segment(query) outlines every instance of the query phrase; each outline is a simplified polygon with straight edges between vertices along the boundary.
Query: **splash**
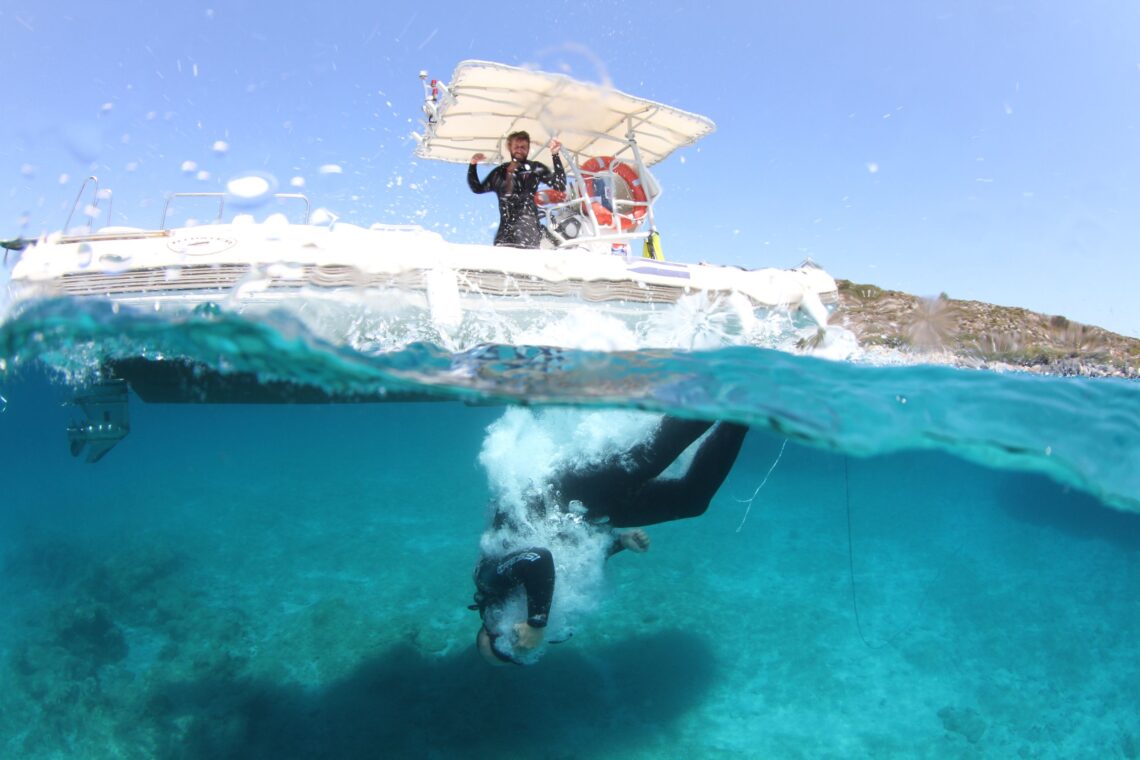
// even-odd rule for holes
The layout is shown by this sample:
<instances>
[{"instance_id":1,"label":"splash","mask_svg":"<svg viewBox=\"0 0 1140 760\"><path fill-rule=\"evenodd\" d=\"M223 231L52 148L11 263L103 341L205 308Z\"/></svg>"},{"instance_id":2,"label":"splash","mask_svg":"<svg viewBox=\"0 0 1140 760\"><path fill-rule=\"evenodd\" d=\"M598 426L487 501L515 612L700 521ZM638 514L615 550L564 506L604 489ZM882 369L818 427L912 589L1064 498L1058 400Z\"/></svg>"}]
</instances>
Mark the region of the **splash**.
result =
<instances>
[{"instance_id":1,"label":"splash","mask_svg":"<svg viewBox=\"0 0 1140 760\"><path fill-rule=\"evenodd\" d=\"M489 508L489 519L497 518L484 533L479 544L484 555L494 557L534 546L550 548L555 560L556 583L547 636L551 640L563 639L572 633L576 620L595 608L604 585L604 566L615 536L609 527L586 520L584 508L564 510L555 506L553 490L558 472L619 456L649 435L661 416L632 411L552 409L538 411L510 407L499 420L489 426L479 459L487 472L493 501ZM509 608L492 623L508 634L510 623L526 617ZM531 656L541 656L541 649Z\"/></svg>"}]
</instances>

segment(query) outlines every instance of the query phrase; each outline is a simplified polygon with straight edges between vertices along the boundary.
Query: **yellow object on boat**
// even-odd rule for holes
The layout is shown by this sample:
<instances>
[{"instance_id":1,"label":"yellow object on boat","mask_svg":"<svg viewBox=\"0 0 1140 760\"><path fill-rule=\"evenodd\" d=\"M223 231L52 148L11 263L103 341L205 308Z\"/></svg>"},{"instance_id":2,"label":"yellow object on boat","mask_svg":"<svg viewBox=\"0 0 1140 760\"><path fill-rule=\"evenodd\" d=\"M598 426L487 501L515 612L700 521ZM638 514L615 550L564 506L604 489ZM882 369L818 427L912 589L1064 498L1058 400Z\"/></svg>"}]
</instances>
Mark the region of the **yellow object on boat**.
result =
<instances>
[{"instance_id":1,"label":"yellow object on boat","mask_svg":"<svg viewBox=\"0 0 1140 760\"><path fill-rule=\"evenodd\" d=\"M659 232L653 231L646 239L643 248L643 257L645 258L662 261L664 258L661 247Z\"/></svg>"}]
</instances>

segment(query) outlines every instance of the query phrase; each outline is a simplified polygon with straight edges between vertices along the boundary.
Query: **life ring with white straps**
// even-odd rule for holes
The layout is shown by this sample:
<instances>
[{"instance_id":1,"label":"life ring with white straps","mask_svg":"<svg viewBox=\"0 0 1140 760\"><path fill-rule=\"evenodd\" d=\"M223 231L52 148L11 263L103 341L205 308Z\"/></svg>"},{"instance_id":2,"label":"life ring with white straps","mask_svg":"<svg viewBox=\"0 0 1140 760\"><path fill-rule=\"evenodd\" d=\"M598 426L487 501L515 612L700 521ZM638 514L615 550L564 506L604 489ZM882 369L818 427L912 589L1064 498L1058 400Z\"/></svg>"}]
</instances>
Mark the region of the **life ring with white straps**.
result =
<instances>
[{"instance_id":1,"label":"life ring with white straps","mask_svg":"<svg viewBox=\"0 0 1140 760\"><path fill-rule=\"evenodd\" d=\"M636 228L648 212L648 195L634 167L611 156L593 157L581 165L581 171L585 174L596 174L611 172L622 178L628 186L632 208L630 214L617 213L616 217L622 231L630 231ZM596 199L590 203L595 216L600 226L613 226L615 213Z\"/></svg>"}]
</instances>

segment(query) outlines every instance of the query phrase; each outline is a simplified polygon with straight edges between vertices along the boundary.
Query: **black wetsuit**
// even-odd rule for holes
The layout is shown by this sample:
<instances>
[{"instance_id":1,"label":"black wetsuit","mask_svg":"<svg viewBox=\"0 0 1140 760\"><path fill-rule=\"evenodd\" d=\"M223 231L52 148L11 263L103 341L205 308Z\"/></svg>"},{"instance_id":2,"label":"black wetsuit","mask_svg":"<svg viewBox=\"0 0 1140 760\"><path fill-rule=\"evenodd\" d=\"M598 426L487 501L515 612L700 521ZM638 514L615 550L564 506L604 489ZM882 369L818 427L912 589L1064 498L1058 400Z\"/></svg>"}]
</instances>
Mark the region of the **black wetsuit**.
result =
<instances>
[{"instance_id":1,"label":"black wetsuit","mask_svg":"<svg viewBox=\"0 0 1140 760\"><path fill-rule=\"evenodd\" d=\"M661 478L657 477L689 446L712 426L711 422L665 417L653 438L636 445L622 457L615 457L588 468L563 472L555 479L555 490L560 504L566 505L575 500L580 501L587 511L587 519L599 521L607 519L610 525L616 527L644 526L701 515L706 511L713 497L733 466L747 432L747 427L733 423L719 422L699 448L685 473L680 478Z\"/></svg>"},{"instance_id":2,"label":"black wetsuit","mask_svg":"<svg viewBox=\"0 0 1140 760\"><path fill-rule=\"evenodd\" d=\"M658 478L686 448L708 431L713 422L665 417L652 438L636 445L628 452L584 469L564 471L555 477L554 492L560 509L567 511L571 501L581 501L589 521L606 522L614 528L650 525L703 514L735 462L748 428L734 423L719 422L699 448L685 473L679 478ZM554 589L555 576L552 554L548 549L536 547L513 552L503 557L482 557L475 570L475 606L481 613L504 603L511 593L521 585L526 593L529 624L533 627L545 627ZM495 515L495 527L504 528L512 520L501 512ZM617 533L607 557L623 549ZM539 515L546 507L537 501L530 506Z\"/></svg>"},{"instance_id":3,"label":"black wetsuit","mask_svg":"<svg viewBox=\"0 0 1140 760\"><path fill-rule=\"evenodd\" d=\"M472 191L479 194L495 191L498 198L500 222L494 241L495 245L529 248L539 248L542 232L534 196L541 182L559 191L565 191L566 183L565 173L559 157L555 154L552 158L553 171L543 164L533 161L521 161L515 173L511 192L507 192L507 163L502 164L491 171L483 181L478 180L476 164L469 164L468 183Z\"/></svg>"},{"instance_id":4,"label":"black wetsuit","mask_svg":"<svg viewBox=\"0 0 1140 760\"><path fill-rule=\"evenodd\" d=\"M477 589L475 604L481 614L487 607L503 603L520 584L526 591L528 623L531 627L542 628L546 626L554 591L555 571L551 552L544 548L531 548L512 553L500 558L483 558L476 567L474 579Z\"/></svg>"}]
</instances>

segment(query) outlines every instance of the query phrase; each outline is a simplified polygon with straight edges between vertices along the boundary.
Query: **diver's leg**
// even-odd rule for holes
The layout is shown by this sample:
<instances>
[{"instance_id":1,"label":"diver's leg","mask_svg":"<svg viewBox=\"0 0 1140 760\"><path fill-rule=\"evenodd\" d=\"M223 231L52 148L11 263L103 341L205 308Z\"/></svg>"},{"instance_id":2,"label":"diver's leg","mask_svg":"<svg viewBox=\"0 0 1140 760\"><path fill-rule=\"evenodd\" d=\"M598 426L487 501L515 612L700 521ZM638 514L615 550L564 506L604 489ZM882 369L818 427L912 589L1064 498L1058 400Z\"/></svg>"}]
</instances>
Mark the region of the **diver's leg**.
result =
<instances>
[{"instance_id":1,"label":"diver's leg","mask_svg":"<svg viewBox=\"0 0 1140 760\"><path fill-rule=\"evenodd\" d=\"M649 480L658 476L675 461L680 454L709 429L713 423L703 420L684 419L666 416L662 420L653 437L634 446L624 458L632 465L628 471L634 479Z\"/></svg>"},{"instance_id":2,"label":"diver's leg","mask_svg":"<svg viewBox=\"0 0 1140 760\"><path fill-rule=\"evenodd\" d=\"M697 451L686 473L680 478L651 480L624 502L614 505L609 514L610 524L616 527L644 526L701 515L706 511L713 497L726 478L738 455L748 428L735 423L722 422L718 424Z\"/></svg>"},{"instance_id":3,"label":"diver's leg","mask_svg":"<svg viewBox=\"0 0 1140 760\"><path fill-rule=\"evenodd\" d=\"M609 517L615 508L622 508L633 500L644 485L662 472L690 445L708 430L712 423L701 420L688 420L666 416L650 438L637 444L623 456L611 458L600 464L589 468L562 472L555 479L555 488L564 504L577 500L584 504L593 518Z\"/></svg>"}]
</instances>

